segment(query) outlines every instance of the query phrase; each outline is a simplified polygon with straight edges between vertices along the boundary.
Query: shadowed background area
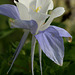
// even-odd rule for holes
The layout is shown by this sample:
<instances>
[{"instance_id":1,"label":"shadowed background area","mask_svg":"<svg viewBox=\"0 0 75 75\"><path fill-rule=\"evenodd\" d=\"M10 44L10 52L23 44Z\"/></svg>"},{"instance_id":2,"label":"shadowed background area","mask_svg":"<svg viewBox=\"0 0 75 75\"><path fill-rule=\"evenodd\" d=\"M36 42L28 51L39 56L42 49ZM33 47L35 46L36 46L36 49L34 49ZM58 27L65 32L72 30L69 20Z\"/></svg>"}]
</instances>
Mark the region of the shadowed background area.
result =
<instances>
[{"instance_id":1,"label":"shadowed background area","mask_svg":"<svg viewBox=\"0 0 75 75\"><path fill-rule=\"evenodd\" d=\"M62 67L61 67L57 65L52 61L48 58L46 57L44 53L42 53L42 59L43 57L42 61L43 71L43 75L75 75L75 4L74 0L53 0L54 2L54 8L59 7L61 6L65 8L66 11L63 16L60 17L53 20L52 25L57 25L55 26L61 27L65 29L72 35L73 39L72 43L69 43L64 39L65 52L64 63ZM7 72L9 68L12 61L10 61L18 45L23 34L23 30L21 29L12 29L10 28L9 19L8 17L1 15L0 16L0 75L6 75ZM29 35L26 42L23 47L21 51L12 68L10 72L9 71L9 75L31 75L31 37L32 37L30 33ZM36 45L35 56L34 67L35 75L40 75L40 68L39 61L38 46L38 42ZM0 5L3 4L14 4L13 1L14 0L0 0ZM49 13L51 12L50 10Z\"/></svg>"}]
</instances>

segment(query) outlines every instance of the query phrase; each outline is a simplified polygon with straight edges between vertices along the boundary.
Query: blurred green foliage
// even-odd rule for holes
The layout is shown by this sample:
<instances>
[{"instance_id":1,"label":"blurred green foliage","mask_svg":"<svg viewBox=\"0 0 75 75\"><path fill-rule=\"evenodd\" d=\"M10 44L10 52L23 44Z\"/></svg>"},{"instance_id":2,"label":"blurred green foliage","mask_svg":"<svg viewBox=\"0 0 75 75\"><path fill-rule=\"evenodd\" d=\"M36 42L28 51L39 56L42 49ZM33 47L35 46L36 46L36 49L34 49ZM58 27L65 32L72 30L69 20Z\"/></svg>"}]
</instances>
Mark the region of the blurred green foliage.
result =
<instances>
[{"instance_id":1,"label":"blurred green foliage","mask_svg":"<svg viewBox=\"0 0 75 75\"><path fill-rule=\"evenodd\" d=\"M9 22L9 18L5 16L1 15L0 16L0 75L6 75L7 72L10 66L12 61L10 61L16 49L23 34L23 30L21 29L10 29ZM75 33L73 32L71 32L71 33L73 37L73 41L72 43L68 43L64 38L65 52L64 62L63 66L59 66L57 65L52 61L48 58L46 56L43 52L42 55L42 61L43 71L43 75L75 75L75 35L74 35ZM19 55L14 64L14 65L8 75L31 75L31 34L29 34L29 35L26 42L23 47ZM36 45L35 55L34 68L35 75L40 75L39 57L38 50L38 42ZM51 24L54 25L55 25L66 29L67 27L66 25L60 22L57 22L55 21ZM0 0L0 4L12 3L11 0Z\"/></svg>"}]
</instances>

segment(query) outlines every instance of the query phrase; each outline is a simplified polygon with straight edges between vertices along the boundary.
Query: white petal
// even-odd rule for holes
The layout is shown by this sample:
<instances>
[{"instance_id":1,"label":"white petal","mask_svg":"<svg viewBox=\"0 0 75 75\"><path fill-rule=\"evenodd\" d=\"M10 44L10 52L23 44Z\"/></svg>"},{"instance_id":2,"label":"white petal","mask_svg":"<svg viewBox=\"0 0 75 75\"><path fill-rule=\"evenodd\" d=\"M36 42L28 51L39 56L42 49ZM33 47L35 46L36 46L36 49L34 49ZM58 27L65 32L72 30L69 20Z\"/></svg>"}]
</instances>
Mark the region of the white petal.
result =
<instances>
[{"instance_id":1,"label":"white petal","mask_svg":"<svg viewBox=\"0 0 75 75\"><path fill-rule=\"evenodd\" d=\"M50 17L46 23L40 27L41 32L42 31L48 28L53 20L53 19L62 15L65 11L63 7L59 7L55 9L54 9L51 14Z\"/></svg>"},{"instance_id":2,"label":"white petal","mask_svg":"<svg viewBox=\"0 0 75 75\"><path fill-rule=\"evenodd\" d=\"M40 26L39 31L42 31L48 28L53 20L54 19L50 18L49 19L44 25Z\"/></svg>"},{"instance_id":3,"label":"white petal","mask_svg":"<svg viewBox=\"0 0 75 75\"><path fill-rule=\"evenodd\" d=\"M34 0L19 0L19 2L23 4L29 9L29 7L30 3Z\"/></svg>"},{"instance_id":4,"label":"white petal","mask_svg":"<svg viewBox=\"0 0 75 75\"><path fill-rule=\"evenodd\" d=\"M52 9L53 6L52 6L53 4L52 4L52 0L37 0L37 3L36 3L36 10L38 7L41 7L40 11L39 12L41 12L41 13L46 13L48 9ZM51 7L52 6L52 7Z\"/></svg>"},{"instance_id":5,"label":"white petal","mask_svg":"<svg viewBox=\"0 0 75 75\"><path fill-rule=\"evenodd\" d=\"M60 17L58 16L64 15L62 14L66 11L65 10L63 7L59 7L55 9L52 11L52 12L50 17L53 18Z\"/></svg>"},{"instance_id":6,"label":"white petal","mask_svg":"<svg viewBox=\"0 0 75 75\"><path fill-rule=\"evenodd\" d=\"M50 15L46 15L41 13L37 13L33 11L31 13L30 11L31 19L36 21L38 25L43 21L44 23L45 21L48 17Z\"/></svg>"},{"instance_id":7,"label":"white petal","mask_svg":"<svg viewBox=\"0 0 75 75\"><path fill-rule=\"evenodd\" d=\"M34 53L35 49L36 39L33 34L32 38L32 42L31 49L31 62L32 66L31 64L32 71L32 75L34 75L33 63L34 61Z\"/></svg>"},{"instance_id":8,"label":"white petal","mask_svg":"<svg viewBox=\"0 0 75 75\"><path fill-rule=\"evenodd\" d=\"M46 5L44 4L47 4L51 1L49 0L35 0L37 1L36 4L36 8L40 7L44 8L42 7Z\"/></svg>"},{"instance_id":9,"label":"white petal","mask_svg":"<svg viewBox=\"0 0 75 75\"><path fill-rule=\"evenodd\" d=\"M40 65L41 75L42 75L42 65L41 61L42 57L41 59L42 53L42 51L39 44L39 57Z\"/></svg>"},{"instance_id":10,"label":"white petal","mask_svg":"<svg viewBox=\"0 0 75 75\"><path fill-rule=\"evenodd\" d=\"M30 3L29 8L29 12L35 11L36 9L36 0L34 0Z\"/></svg>"},{"instance_id":11,"label":"white petal","mask_svg":"<svg viewBox=\"0 0 75 75\"><path fill-rule=\"evenodd\" d=\"M17 2L16 4L18 8L20 15L21 19L24 20L29 20L30 19L27 7L25 6L21 3L19 3Z\"/></svg>"},{"instance_id":12,"label":"white petal","mask_svg":"<svg viewBox=\"0 0 75 75\"><path fill-rule=\"evenodd\" d=\"M49 5L48 10L52 10L54 6L53 2L54 1L50 0L50 4Z\"/></svg>"}]
</instances>

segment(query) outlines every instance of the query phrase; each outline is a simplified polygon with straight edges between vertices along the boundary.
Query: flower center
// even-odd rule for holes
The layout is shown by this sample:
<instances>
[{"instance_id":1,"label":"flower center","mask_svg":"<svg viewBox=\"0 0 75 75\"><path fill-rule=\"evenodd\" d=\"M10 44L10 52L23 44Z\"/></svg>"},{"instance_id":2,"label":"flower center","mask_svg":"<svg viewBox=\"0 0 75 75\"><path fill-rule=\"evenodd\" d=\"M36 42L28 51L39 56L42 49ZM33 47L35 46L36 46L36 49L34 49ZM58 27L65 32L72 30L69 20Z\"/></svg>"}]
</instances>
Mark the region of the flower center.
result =
<instances>
[{"instance_id":1,"label":"flower center","mask_svg":"<svg viewBox=\"0 0 75 75\"><path fill-rule=\"evenodd\" d=\"M39 12L41 10L41 6L37 7L37 9L34 5L33 7L29 7L35 12ZM35 8L36 8L36 9L35 10Z\"/></svg>"},{"instance_id":2,"label":"flower center","mask_svg":"<svg viewBox=\"0 0 75 75\"><path fill-rule=\"evenodd\" d=\"M41 8L42 7L37 7L37 10L36 8L35 12L39 12Z\"/></svg>"}]
</instances>

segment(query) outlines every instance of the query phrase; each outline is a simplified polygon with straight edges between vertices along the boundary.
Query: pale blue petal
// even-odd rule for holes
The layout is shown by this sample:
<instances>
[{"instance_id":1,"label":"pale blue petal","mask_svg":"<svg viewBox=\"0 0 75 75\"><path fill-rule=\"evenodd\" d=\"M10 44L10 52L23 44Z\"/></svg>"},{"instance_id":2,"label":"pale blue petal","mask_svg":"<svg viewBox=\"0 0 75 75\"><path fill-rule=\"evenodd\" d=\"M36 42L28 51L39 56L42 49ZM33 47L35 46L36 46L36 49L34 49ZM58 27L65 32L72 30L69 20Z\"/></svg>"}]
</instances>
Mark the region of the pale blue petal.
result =
<instances>
[{"instance_id":1,"label":"pale blue petal","mask_svg":"<svg viewBox=\"0 0 75 75\"><path fill-rule=\"evenodd\" d=\"M42 75L42 62L41 64L42 59L41 61L42 57L41 58L42 54L42 51L40 47L40 44L39 47L39 57L40 65L41 75Z\"/></svg>"},{"instance_id":2,"label":"pale blue petal","mask_svg":"<svg viewBox=\"0 0 75 75\"><path fill-rule=\"evenodd\" d=\"M59 33L60 36L63 37L71 37L72 39L72 37L65 29L55 26L50 26L56 29Z\"/></svg>"},{"instance_id":3,"label":"pale blue petal","mask_svg":"<svg viewBox=\"0 0 75 75\"><path fill-rule=\"evenodd\" d=\"M41 48L46 55L48 57L57 64L60 65L64 64L63 63L64 51L64 46L62 36L61 38L57 30L52 27L50 27L44 31L42 31L38 34L35 36L39 43Z\"/></svg>"},{"instance_id":4,"label":"pale blue petal","mask_svg":"<svg viewBox=\"0 0 75 75\"><path fill-rule=\"evenodd\" d=\"M31 66L32 70L31 68L32 72L32 75L34 75L33 63L34 61L34 53L35 49L36 39L33 34L32 38L32 42L31 49Z\"/></svg>"},{"instance_id":5,"label":"pale blue petal","mask_svg":"<svg viewBox=\"0 0 75 75\"><path fill-rule=\"evenodd\" d=\"M72 36L64 29L56 26L50 26L56 29L61 37L65 37L68 41L69 42L73 41L72 40Z\"/></svg>"},{"instance_id":6,"label":"pale blue petal","mask_svg":"<svg viewBox=\"0 0 75 75\"><path fill-rule=\"evenodd\" d=\"M32 34L35 34L36 31L38 26L36 22L37 21L31 20L28 21L24 20L15 20L12 22L11 23L12 28L21 28L25 29L30 30Z\"/></svg>"},{"instance_id":7,"label":"pale blue petal","mask_svg":"<svg viewBox=\"0 0 75 75\"><path fill-rule=\"evenodd\" d=\"M10 67L7 73L8 74L12 67L14 63L14 62L16 59L22 48L25 42L29 32L30 31L26 31L23 36L16 50L14 56L13 54L14 58Z\"/></svg>"},{"instance_id":8,"label":"pale blue petal","mask_svg":"<svg viewBox=\"0 0 75 75\"><path fill-rule=\"evenodd\" d=\"M16 6L8 4L3 4L5 5L0 5L0 14L7 16L14 19L20 19L18 8Z\"/></svg>"}]
</instances>

